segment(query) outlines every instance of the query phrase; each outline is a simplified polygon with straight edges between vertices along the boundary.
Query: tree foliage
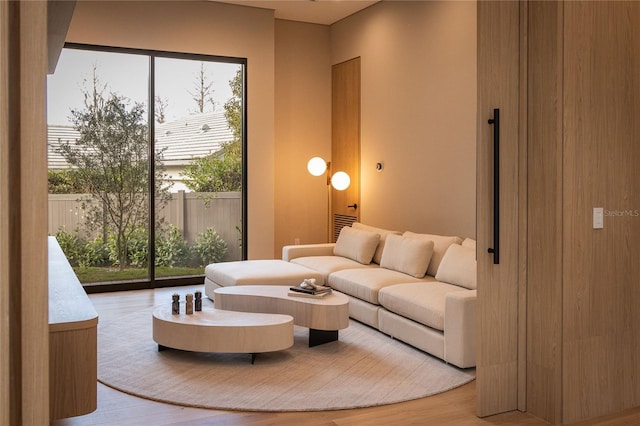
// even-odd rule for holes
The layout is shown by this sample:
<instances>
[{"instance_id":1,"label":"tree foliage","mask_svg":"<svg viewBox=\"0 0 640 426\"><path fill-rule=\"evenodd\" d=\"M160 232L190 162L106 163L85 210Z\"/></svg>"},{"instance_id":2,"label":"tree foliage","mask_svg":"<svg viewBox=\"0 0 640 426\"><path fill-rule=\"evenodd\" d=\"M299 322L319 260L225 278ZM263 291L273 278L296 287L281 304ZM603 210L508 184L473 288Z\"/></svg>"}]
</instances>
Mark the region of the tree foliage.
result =
<instances>
[{"instance_id":1,"label":"tree foliage","mask_svg":"<svg viewBox=\"0 0 640 426\"><path fill-rule=\"evenodd\" d=\"M230 87L232 91L232 97L224 104L225 117L231 130L233 131L234 141L240 142L242 138L242 112L243 108L242 104L243 94L243 81L242 77L243 75L242 68L237 70L237 72L233 79L229 81Z\"/></svg>"},{"instance_id":2,"label":"tree foliage","mask_svg":"<svg viewBox=\"0 0 640 426\"><path fill-rule=\"evenodd\" d=\"M51 194L75 194L90 193L89 189L85 182L80 177L76 170L72 169L60 169L62 170L48 169L48 192Z\"/></svg>"},{"instance_id":3,"label":"tree foliage","mask_svg":"<svg viewBox=\"0 0 640 426\"><path fill-rule=\"evenodd\" d=\"M188 188L196 192L229 192L242 190L242 93L243 95L242 69L238 69L234 78L229 83L232 90L232 97L224 104L225 117L229 126L233 133L233 140L223 143L220 151L206 156L197 158L185 168L184 175L189 178L186 182Z\"/></svg>"},{"instance_id":4,"label":"tree foliage","mask_svg":"<svg viewBox=\"0 0 640 426\"><path fill-rule=\"evenodd\" d=\"M114 93L104 96L104 89L99 90L100 85L94 68L93 88L84 91L85 101L84 109L71 111L71 121L80 135L76 141L61 143L58 151L65 159L75 174L86 186L91 196L83 200L87 215L87 226L94 229L100 227L114 235L117 252L117 261L121 269L127 266L127 243L133 232L139 227L148 224L149 158L147 128L143 103L134 103L129 108L129 100ZM163 172L162 161L163 153L159 151L156 155L156 166L155 190L158 198L162 199L166 192L162 185Z\"/></svg>"}]
</instances>

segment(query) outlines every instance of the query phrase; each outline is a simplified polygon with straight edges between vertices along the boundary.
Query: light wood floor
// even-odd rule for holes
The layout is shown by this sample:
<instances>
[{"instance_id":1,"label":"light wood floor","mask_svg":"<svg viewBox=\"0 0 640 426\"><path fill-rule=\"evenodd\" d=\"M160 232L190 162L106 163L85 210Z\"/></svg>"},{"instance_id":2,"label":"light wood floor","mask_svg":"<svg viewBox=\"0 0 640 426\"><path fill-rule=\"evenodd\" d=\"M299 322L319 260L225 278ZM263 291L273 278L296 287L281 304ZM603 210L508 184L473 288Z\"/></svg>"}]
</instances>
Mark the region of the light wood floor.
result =
<instances>
[{"instance_id":1,"label":"light wood floor","mask_svg":"<svg viewBox=\"0 0 640 426\"><path fill-rule=\"evenodd\" d=\"M475 381L451 391L418 400L378 407L348 410L292 413L236 412L192 408L160 403L127 395L98 383L98 409L91 414L52 422L53 426L86 425L275 425L465 425L547 425L547 423L528 414L515 411L481 419L475 416ZM89 295L99 315L99 324L104 324L122 315L163 303L169 303L174 292L180 293L181 297L198 289L202 290L202 286L194 286ZM640 407L615 416L579 423L580 426L608 425L615 426L640 424Z\"/></svg>"}]
</instances>

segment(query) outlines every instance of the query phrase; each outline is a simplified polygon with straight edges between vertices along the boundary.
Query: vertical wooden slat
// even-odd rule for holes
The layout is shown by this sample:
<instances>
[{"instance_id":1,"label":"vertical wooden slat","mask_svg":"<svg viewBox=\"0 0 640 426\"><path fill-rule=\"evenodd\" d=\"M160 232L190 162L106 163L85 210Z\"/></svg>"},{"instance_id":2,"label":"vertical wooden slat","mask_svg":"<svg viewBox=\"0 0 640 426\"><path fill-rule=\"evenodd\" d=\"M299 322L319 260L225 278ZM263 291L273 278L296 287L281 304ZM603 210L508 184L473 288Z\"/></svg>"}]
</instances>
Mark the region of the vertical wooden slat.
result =
<instances>
[{"instance_id":1,"label":"vertical wooden slat","mask_svg":"<svg viewBox=\"0 0 640 426\"><path fill-rule=\"evenodd\" d=\"M518 178L519 182L518 213L519 242L518 255L518 377L518 411L527 411L527 393L526 389L527 377L527 314L527 298L528 248L528 189L528 101L527 90L529 55L528 45L529 41L528 36L529 2L520 2L520 35L519 40L520 44L519 91L519 147Z\"/></svg>"},{"instance_id":2,"label":"vertical wooden slat","mask_svg":"<svg viewBox=\"0 0 640 426\"><path fill-rule=\"evenodd\" d=\"M47 283L47 241L46 228L47 206L46 105L47 37L47 2L20 2L20 149L19 168L20 226L15 238L20 240L20 296L22 320L22 378L23 386L22 415L23 424L41 424L49 418L48 371L49 348L48 343L48 303L46 295Z\"/></svg>"},{"instance_id":3,"label":"vertical wooden slat","mask_svg":"<svg viewBox=\"0 0 640 426\"><path fill-rule=\"evenodd\" d=\"M516 409L518 401L518 269L520 264L518 259L519 245L518 199L519 127L519 62L520 6L518 2L488 2L478 2L478 110L477 191L478 275L478 359L477 363L478 415L483 416ZM493 128L486 123L495 107L500 109L501 132L500 173L501 179L500 204L500 265L494 265L492 257L486 249L493 246L493 132Z\"/></svg>"},{"instance_id":4,"label":"vertical wooden slat","mask_svg":"<svg viewBox=\"0 0 640 426\"><path fill-rule=\"evenodd\" d=\"M0 6L0 33L2 47L0 71L0 83L2 94L0 98L1 176L0 237L1 281L3 305L1 322L3 340L2 375L2 424L49 424L48 375L47 260L46 234L47 200L45 100L47 2L3 2Z\"/></svg>"},{"instance_id":5,"label":"vertical wooden slat","mask_svg":"<svg viewBox=\"0 0 640 426\"><path fill-rule=\"evenodd\" d=\"M561 389L562 353L562 219L563 215L562 198L562 147L563 143L562 124L562 92L563 6L561 2L529 2L529 69L527 86L529 90L528 127L528 253L527 276L528 299L527 310L527 411L554 424L561 421L562 403Z\"/></svg>"},{"instance_id":6,"label":"vertical wooden slat","mask_svg":"<svg viewBox=\"0 0 640 426\"><path fill-rule=\"evenodd\" d=\"M10 318L8 314L9 310L9 255L10 251L9 238L9 205L3 200L8 200L9 190L8 159L9 134L8 130L9 102L8 96L9 84L9 31L10 19L8 2L1 1L0 6L0 199L4 201L0 207L0 314L0 348L4 348L0 351L0 424L6 425L10 424L10 416L12 411L11 400L11 386L10 382L11 372L10 350L4 349L9 348Z\"/></svg>"},{"instance_id":7,"label":"vertical wooden slat","mask_svg":"<svg viewBox=\"0 0 640 426\"><path fill-rule=\"evenodd\" d=\"M185 235L185 191L181 190L174 194L171 199L176 205L176 214L175 225L182 234Z\"/></svg>"}]
</instances>

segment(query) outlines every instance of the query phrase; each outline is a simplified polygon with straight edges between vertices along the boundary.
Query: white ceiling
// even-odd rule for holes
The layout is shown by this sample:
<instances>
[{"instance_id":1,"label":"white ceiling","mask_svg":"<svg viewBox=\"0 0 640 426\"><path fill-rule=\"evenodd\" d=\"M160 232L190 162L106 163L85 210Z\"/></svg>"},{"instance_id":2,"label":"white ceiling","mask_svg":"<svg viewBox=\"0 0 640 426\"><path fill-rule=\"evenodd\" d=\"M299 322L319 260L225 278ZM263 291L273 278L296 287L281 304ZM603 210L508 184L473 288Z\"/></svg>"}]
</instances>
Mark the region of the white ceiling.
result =
<instances>
[{"instance_id":1,"label":"white ceiling","mask_svg":"<svg viewBox=\"0 0 640 426\"><path fill-rule=\"evenodd\" d=\"M378 0L238 0L234 1L220 0L210 0L223 3L227 3L245 6L270 9L275 11L275 18L280 19L305 22L328 25L332 24L369 6L378 2Z\"/></svg>"}]
</instances>

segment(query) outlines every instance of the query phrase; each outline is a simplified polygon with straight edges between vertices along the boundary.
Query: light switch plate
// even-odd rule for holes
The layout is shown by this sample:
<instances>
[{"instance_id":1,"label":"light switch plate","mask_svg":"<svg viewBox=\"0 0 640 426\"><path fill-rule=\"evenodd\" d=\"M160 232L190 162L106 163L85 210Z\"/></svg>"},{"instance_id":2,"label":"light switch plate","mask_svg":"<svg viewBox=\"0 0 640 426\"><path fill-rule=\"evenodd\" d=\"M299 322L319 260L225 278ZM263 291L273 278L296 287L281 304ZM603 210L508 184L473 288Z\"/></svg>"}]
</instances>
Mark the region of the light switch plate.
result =
<instances>
[{"instance_id":1,"label":"light switch plate","mask_svg":"<svg viewBox=\"0 0 640 426\"><path fill-rule=\"evenodd\" d=\"M601 207L596 207L594 208L593 209L593 229L603 229L604 225L603 221L604 219L604 209Z\"/></svg>"}]
</instances>

